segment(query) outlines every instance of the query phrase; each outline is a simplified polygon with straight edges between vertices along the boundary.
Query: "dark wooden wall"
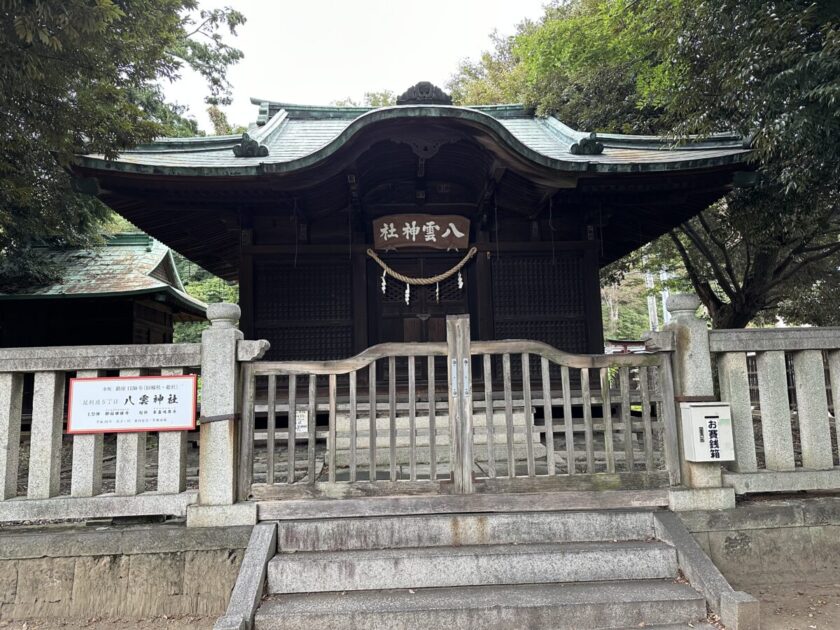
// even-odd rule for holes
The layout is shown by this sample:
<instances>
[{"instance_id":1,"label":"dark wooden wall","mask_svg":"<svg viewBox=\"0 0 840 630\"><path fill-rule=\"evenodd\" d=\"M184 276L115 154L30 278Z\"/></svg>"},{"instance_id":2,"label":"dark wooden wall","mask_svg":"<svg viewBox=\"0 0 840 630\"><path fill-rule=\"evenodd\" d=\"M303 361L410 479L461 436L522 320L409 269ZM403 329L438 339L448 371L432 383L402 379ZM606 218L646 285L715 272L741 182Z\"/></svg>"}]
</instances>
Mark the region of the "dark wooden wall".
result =
<instances>
[{"instance_id":1,"label":"dark wooden wall","mask_svg":"<svg viewBox=\"0 0 840 630\"><path fill-rule=\"evenodd\" d=\"M277 360L324 360L348 357L375 343L390 341L441 341L442 323L447 314L469 312L475 339L523 338L543 341L571 353L603 353L599 286L597 241L548 244L487 245L464 269L465 288L460 292L454 278L441 284L441 301L435 301L434 287L412 287L412 303L404 305L404 285L388 277L384 296L381 291L381 270L358 249L351 254L313 254L303 245L296 254L286 251L253 255L252 286L242 285L243 326L248 337L268 339L272 345L267 357ZM451 254L413 252L387 256L389 264L409 275L430 276L458 261Z\"/></svg>"},{"instance_id":2,"label":"dark wooden wall","mask_svg":"<svg viewBox=\"0 0 840 630\"><path fill-rule=\"evenodd\" d=\"M133 300L122 298L60 298L30 300L0 301L0 347L15 347L122 344L149 343L167 343L172 341L173 317L171 310L167 306L148 300Z\"/></svg>"}]
</instances>

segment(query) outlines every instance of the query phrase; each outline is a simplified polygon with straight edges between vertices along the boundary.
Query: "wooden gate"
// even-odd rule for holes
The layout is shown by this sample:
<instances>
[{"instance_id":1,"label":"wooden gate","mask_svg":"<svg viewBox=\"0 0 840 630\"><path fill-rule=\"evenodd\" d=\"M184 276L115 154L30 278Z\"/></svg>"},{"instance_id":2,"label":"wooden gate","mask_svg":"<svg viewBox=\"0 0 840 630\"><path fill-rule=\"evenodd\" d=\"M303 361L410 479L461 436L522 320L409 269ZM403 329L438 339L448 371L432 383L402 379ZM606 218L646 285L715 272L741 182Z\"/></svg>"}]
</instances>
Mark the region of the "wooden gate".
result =
<instances>
[{"instance_id":1,"label":"wooden gate","mask_svg":"<svg viewBox=\"0 0 840 630\"><path fill-rule=\"evenodd\" d=\"M521 492L557 490L642 489L665 487L679 481L672 375L668 352L627 355L573 355L536 341L469 341L469 316L447 317L447 343L389 343L377 345L348 360L320 362L253 362L243 368L243 418L240 447L240 498L271 499L318 497L344 498L365 496Z\"/></svg>"}]
</instances>

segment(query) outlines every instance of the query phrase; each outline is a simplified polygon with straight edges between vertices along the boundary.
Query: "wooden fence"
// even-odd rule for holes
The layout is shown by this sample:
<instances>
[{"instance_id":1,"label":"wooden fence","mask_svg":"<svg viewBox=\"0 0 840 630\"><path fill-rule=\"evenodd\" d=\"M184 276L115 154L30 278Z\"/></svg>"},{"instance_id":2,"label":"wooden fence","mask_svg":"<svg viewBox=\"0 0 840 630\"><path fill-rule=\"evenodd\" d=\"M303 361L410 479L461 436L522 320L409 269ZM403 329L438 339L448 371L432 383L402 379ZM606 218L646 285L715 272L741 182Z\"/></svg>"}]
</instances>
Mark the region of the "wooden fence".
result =
<instances>
[{"instance_id":1,"label":"wooden fence","mask_svg":"<svg viewBox=\"0 0 840 630\"><path fill-rule=\"evenodd\" d=\"M608 483L603 477L609 474L611 487L665 487L678 481L679 470L669 353L575 356L535 341L470 342L467 318L449 318L447 343L380 344L348 360L321 362L254 362L244 367L239 497L262 499L324 496L339 497L399 494L496 492L559 488L572 476L584 478L574 488Z\"/></svg>"}]
</instances>

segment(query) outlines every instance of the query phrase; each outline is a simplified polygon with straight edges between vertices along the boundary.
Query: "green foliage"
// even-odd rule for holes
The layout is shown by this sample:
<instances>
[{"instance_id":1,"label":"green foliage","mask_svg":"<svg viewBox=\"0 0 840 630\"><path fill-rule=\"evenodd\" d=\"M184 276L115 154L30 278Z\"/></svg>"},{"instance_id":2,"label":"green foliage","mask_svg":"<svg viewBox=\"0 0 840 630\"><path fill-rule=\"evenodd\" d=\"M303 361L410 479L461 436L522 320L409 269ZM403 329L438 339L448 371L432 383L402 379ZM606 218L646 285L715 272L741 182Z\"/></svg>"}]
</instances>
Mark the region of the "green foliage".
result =
<instances>
[{"instance_id":1,"label":"green foliage","mask_svg":"<svg viewBox=\"0 0 840 630\"><path fill-rule=\"evenodd\" d=\"M647 291L642 273L633 272L626 275L623 282L606 284L602 289L601 294L604 335L606 339L640 339L643 332L650 329L647 305Z\"/></svg>"},{"instance_id":2,"label":"green foliage","mask_svg":"<svg viewBox=\"0 0 840 630\"><path fill-rule=\"evenodd\" d=\"M480 105L521 102L524 98L525 88L524 78L525 67L513 50L514 37L502 37L495 31L491 36L494 50L482 53L479 61L462 60L455 75L448 82L447 87L455 104L462 105ZM519 26L520 31L530 27L530 23L524 23Z\"/></svg>"},{"instance_id":3,"label":"green foliage","mask_svg":"<svg viewBox=\"0 0 840 630\"><path fill-rule=\"evenodd\" d=\"M208 304L221 302L238 303L239 299L238 285L231 284L214 275L177 253L173 252L176 267L187 292L194 297ZM177 343L184 342L196 342L200 341L202 331L209 326L209 322L175 322L172 340Z\"/></svg>"},{"instance_id":4,"label":"green foliage","mask_svg":"<svg viewBox=\"0 0 840 630\"><path fill-rule=\"evenodd\" d=\"M237 63L243 58L243 53L225 42L220 30L226 27L229 34L235 36L237 27L247 22L244 14L228 7L223 9L201 10L194 16L198 4L197 0L181 0L182 9L192 12L181 18L181 30L169 52L174 57L185 63L200 74L205 79L210 91L207 102L214 105L231 103L230 93L231 87L226 75L228 67Z\"/></svg>"},{"instance_id":5,"label":"green foliage","mask_svg":"<svg viewBox=\"0 0 840 630\"><path fill-rule=\"evenodd\" d=\"M643 86L660 83L668 65L663 53L667 50L668 30L656 27L653 17L665 14L679 4L674 0L652 0L642 3L631 0L582 0L548 8L539 27L525 30L517 36L513 49L524 65L526 78L525 103L535 106L538 114L555 114L567 123L586 130L634 133L653 133L661 130L660 122L661 110L654 101L648 102L641 95Z\"/></svg>"},{"instance_id":6,"label":"green foliage","mask_svg":"<svg viewBox=\"0 0 840 630\"><path fill-rule=\"evenodd\" d=\"M837 4L790 0L782 2L720 0L697 3L680 15L681 35L673 49L676 69L673 89L658 96L666 98L676 133L708 133L730 127L752 138L759 178L756 187L739 190L670 236L716 327L741 327L760 315L772 319L778 306L799 301L804 288L824 286L815 273L835 273L840 263L840 80L840 17Z\"/></svg>"},{"instance_id":7,"label":"green foliage","mask_svg":"<svg viewBox=\"0 0 840 630\"><path fill-rule=\"evenodd\" d=\"M513 39L500 41L476 63L464 62L450 84L461 103L473 98L480 102L522 101L541 114L552 114L571 125L584 130L665 134L678 142L687 135L735 130L751 140L758 185L739 190L655 243L605 271L613 281L629 268L672 268L700 295L716 327L742 327L757 319L774 319L777 314L802 323L828 322L821 309L792 306L820 300L836 287L835 279L840 260L840 3L799 0L709 0L691 3L679 0L571 0L548 7L540 22L522 24Z\"/></svg>"},{"instance_id":8,"label":"green foliage","mask_svg":"<svg viewBox=\"0 0 840 630\"><path fill-rule=\"evenodd\" d=\"M207 112L213 126L215 135L222 135L241 134L247 131L247 127L240 125L233 125L229 122L225 113L216 105L211 105L207 108Z\"/></svg>"},{"instance_id":9,"label":"green foliage","mask_svg":"<svg viewBox=\"0 0 840 630\"><path fill-rule=\"evenodd\" d=\"M185 288L189 294L207 303L216 303L225 302L238 304L239 296L238 286L234 284L230 284L223 280L212 275L211 277L201 280L192 281L185 284Z\"/></svg>"},{"instance_id":10,"label":"green foliage","mask_svg":"<svg viewBox=\"0 0 840 630\"><path fill-rule=\"evenodd\" d=\"M803 275L799 291L793 292L780 302L777 314L785 323L793 325L840 326L840 309L837 304L840 293L840 271L835 264L823 264L810 266Z\"/></svg>"},{"instance_id":11,"label":"green foliage","mask_svg":"<svg viewBox=\"0 0 840 630\"><path fill-rule=\"evenodd\" d=\"M87 246L96 241L111 212L96 199L75 193L66 169L74 153L100 153L113 158L120 150L162 135L195 135L195 123L184 119L181 110L163 102L159 81L175 79L186 64L197 69L207 79L211 99L222 101L228 98L229 88L225 74L228 65L240 59L241 53L225 44L218 31L225 26L231 33L245 19L237 11L197 11L197 0L0 0L0 286L7 287L23 282L46 280L49 273L33 253L33 244L47 240L57 245Z\"/></svg>"}]
</instances>

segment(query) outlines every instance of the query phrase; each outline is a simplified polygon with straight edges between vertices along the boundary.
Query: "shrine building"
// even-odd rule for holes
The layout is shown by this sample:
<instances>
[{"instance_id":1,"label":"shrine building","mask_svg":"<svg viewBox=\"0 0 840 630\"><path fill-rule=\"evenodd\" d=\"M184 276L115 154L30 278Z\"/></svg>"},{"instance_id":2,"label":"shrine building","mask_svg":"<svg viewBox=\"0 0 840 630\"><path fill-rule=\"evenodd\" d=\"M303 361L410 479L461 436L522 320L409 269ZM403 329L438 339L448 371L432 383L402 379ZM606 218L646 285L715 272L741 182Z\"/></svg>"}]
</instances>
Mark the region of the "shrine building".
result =
<instances>
[{"instance_id":1,"label":"shrine building","mask_svg":"<svg viewBox=\"0 0 840 630\"><path fill-rule=\"evenodd\" d=\"M303 106L252 98L260 113L245 135L161 139L122 153L115 161L100 155L79 156L74 167L78 188L92 193L141 229L220 277L240 283L241 326L247 338L271 341L270 359L331 359L348 357L378 342L444 340L446 315L469 313L474 339L533 339L573 353L603 353L598 270L692 217L730 190L739 172L748 170L748 151L740 137L725 134L677 145L662 137L588 133L572 129L553 117L539 118L520 105L455 106L442 90L424 81L408 89L391 107Z\"/></svg>"},{"instance_id":2,"label":"shrine building","mask_svg":"<svg viewBox=\"0 0 840 630\"><path fill-rule=\"evenodd\" d=\"M123 233L106 236L102 245L86 248L69 248L41 245L35 250L47 266L55 269L57 278L49 282L0 290L0 348L49 346L172 343L175 322L205 321L206 305L185 291L171 251L164 245L145 234Z\"/></svg>"}]
</instances>

